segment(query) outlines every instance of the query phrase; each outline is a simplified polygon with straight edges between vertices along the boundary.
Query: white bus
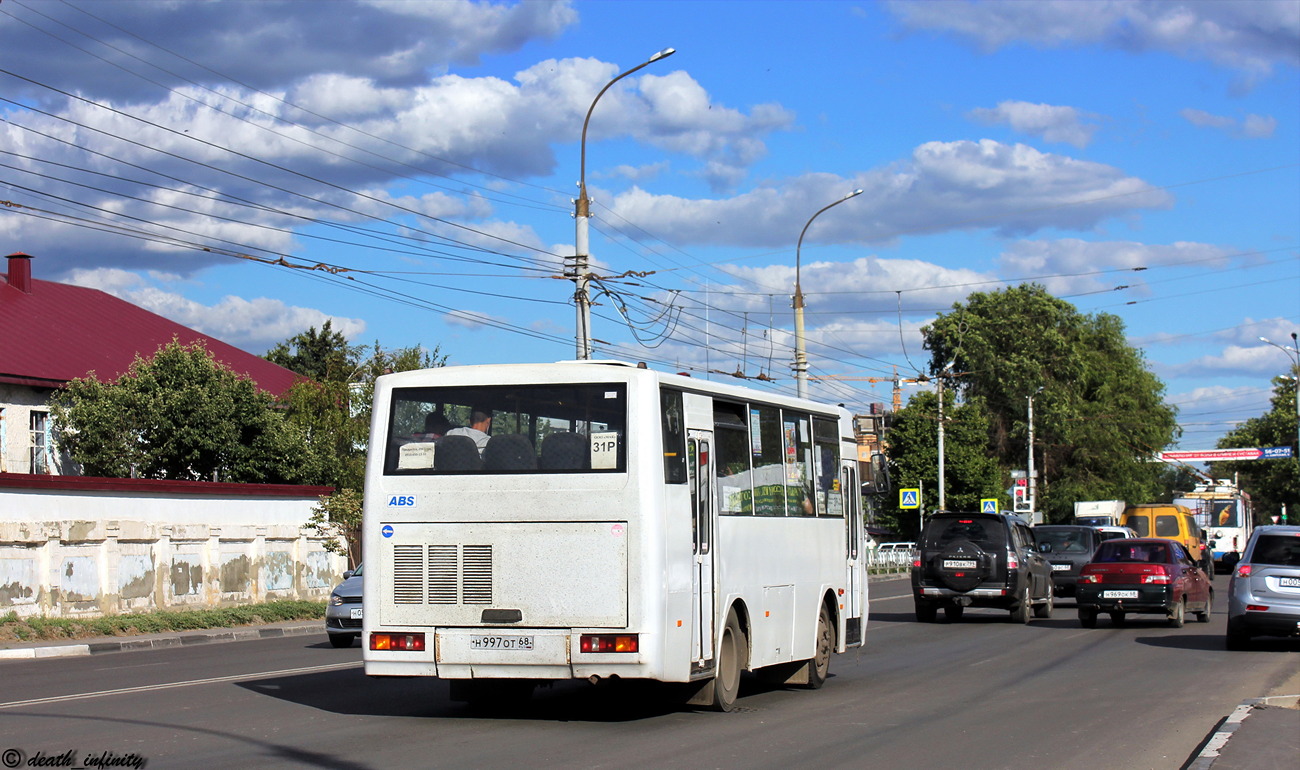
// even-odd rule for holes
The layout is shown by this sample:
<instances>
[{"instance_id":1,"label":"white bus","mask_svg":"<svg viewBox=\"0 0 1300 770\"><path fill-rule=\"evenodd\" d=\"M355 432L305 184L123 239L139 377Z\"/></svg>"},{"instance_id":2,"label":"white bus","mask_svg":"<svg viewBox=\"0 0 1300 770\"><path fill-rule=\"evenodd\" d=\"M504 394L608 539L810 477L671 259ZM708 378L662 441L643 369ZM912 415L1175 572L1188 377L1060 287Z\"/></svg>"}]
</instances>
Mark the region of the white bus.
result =
<instances>
[{"instance_id":1,"label":"white bus","mask_svg":"<svg viewBox=\"0 0 1300 770\"><path fill-rule=\"evenodd\" d=\"M1222 479L1199 484L1191 491L1174 498L1173 503L1186 507L1194 513L1197 522L1205 532L1205 538L1213 552L1215 571L1231 573L1239 560L1253 530L1253 511L1249 495L1239 489L1232 480Z\"/></svg>"},{"instance_id":2,"label":"white bus","mask_svg":"<svg viewBox=\"0 0 1300 770\"><path fill-rule=\"evenodd\" d=\"M732 709L744 669L788 685L818 688L827 677L831 653L862 645L867 617L866 558L856 451L849 412L836 407L614 362L577 362L449 367L385 375L377 380L365 490L363 636L365 671L370 676L428 676L451 680L451 698L486 703L505 697L525 697L537 683L559 680L639 679L687 683L688 703L724 711ZM489 438L480 452L468 431L428 432L437 421L465 426L490 414Z\"/></svg>"}]
</instances>

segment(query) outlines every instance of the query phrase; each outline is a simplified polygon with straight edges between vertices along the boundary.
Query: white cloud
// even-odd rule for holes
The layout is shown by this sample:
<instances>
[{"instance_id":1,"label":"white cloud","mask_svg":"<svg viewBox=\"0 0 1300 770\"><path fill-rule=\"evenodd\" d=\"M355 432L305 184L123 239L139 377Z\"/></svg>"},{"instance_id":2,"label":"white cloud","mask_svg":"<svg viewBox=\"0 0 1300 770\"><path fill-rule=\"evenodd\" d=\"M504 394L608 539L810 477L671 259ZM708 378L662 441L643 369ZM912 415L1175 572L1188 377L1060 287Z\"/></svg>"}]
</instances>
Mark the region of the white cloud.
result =
<instances>
[{"instance_id":1,"label":"white cloud","mask_svg":"<svg viewBox=\"0 0 1300 770\"><path fill-rule=\"evenodd\" d=\"M1277 127L1277 121L1274 117L1249 114L1239 122L1234 118L1216 115L1205 111L1186 107L1178 113L1192 125L1221 130L1233 136L1252 139L1272 137Z\"/></svg>"},{"instance_id":2,"label":"white cloud","mask_svg":"<svg viewBox=\"0 0 1300 770\"><path fill-rule=\"evenodd\" d=\"M653 194L636 187L617 196L611 206L618 216L652 232L669 233L674 243L768 247L792 245L811 213L856 187L865 190L862 195L818 219L816 228L808 234L804 245L853 241L864 243L884 242L906 234L935 233L994 227L1001 236L1026 233L1045 228L1090 230L1106 219L1146 209L1169 208L1172 196L1110 166L1042 152L1025 145L984 141L929 142L918 147L909 159L847 178L823 173L782 180L727 199L705 200Z\"/></svg>"},{"instance_id":3,"label":"white cloud","mask_svg":"<svg viewBox=\"0 0 1300 770\"><path fill-rule=\"evenodd\" d=\"M1127 241L1103 241L1091 242L1078 239L1022 240L1009 244L998 259L1004 275L1009 278L1031 279L1043 285L1053 294L1064 295L1110 289L1124 285L1142 292L1145 285L1140 268L1186 264L1195 267L1226 267L1235 250L1209 244L1182 242L1164 245Z\"/></svg>"},{"instance_id":4,"label":"white cloud","mask_svg":"<svg viewBox=\"0 0 1300 770\"><path fill-rule=\"evenodd\" d=\"M1005 124L1019 132L1040 137L1049 142L1068 143L1080 148L1087 147L1099 126L1084 121L1098 117L1069 106L1059 106L1007 100L999 103L996 108L978 108L967 113L972 119L987 124Z\"/></svg>"},{"instance_id":5,"label":"white cloud","mask_svg":"<svg viewBox=\"0 0 1300 770\"><path fill-rule=\"evenodd\" d=\"M149 284L139 274L117 269L75 270L68 275L67 283L98 289L183 325L243 349L256 352L263 351L313 326L319 327L329 319L334 329L354 341L366 330L364 320L329 315L319 310L288 305L281 301L269 298L246 299L229 295L214 305L205 305Z\"/></svg>"},{"instance_id":6,"label":"white cloud","mask_svg":"<svg viewBox=\"0 0 1300 770\"><path fill-rule=\"evenodd\" d=\"M892 0L885 5L911 29L947 31L973 40L989 51L1022 42L1044 48L1099 45L1130 51L1158 51L1193 60L1204 60L1245 73L1249 77L1267 76L1277 64L1300 65L1300 6L1292 0L1251 0L1247 2L1187 2L1180 0L1100 0L1088 3L1071 0L988 0L973 2L949 0Z\"/></svg>"}]
</instances>

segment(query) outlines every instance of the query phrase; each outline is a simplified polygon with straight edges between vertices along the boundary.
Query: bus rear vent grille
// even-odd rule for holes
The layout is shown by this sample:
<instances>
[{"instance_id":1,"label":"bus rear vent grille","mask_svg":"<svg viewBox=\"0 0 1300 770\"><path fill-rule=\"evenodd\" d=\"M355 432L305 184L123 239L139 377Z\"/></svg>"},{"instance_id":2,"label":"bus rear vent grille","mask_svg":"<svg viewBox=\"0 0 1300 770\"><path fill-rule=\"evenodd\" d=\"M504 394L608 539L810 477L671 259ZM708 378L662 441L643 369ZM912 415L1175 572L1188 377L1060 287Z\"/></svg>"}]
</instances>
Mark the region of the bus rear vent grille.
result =
<instances>
[{"instance_id":1,"label":"bus rear vent grille","mask_svg":"<svg viewBox=\"0 0 1300 770\"><path fill-rule=\"evenodd\" d=\"M493 593L492 545L466 545L442 544L425 546L413 545L395 545L393 553L393 600L395 604L468 605L491 604Z\"/></svg>"}]
</instances>

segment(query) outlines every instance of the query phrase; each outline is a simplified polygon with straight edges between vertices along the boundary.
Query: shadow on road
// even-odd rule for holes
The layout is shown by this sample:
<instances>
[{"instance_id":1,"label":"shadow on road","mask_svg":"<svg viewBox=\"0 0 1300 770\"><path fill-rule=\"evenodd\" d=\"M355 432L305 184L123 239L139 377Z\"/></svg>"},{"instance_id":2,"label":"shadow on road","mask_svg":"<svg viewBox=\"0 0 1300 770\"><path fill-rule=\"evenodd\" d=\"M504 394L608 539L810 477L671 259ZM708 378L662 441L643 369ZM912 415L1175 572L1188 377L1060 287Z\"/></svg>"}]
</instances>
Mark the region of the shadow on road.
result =
<instances>
[{"instance_id":1,"label":"shadow on road","mask_svg":"<svg viewBox=\"0 0 1300 770\"><path fill-rule=\"evenodd\" d=\"M1253 652L1290 653L1300 652L1300 639L1292 638L1259 638L1252 640L1250 650L1229 652L1225 648L1223 634L1185 634L1173 633L1165 636L1139 637L1135 639L1137 643L1155 647L1209 651L1219 651L1234 655L1247 655Z\"/></svg>"},{"instance_id":2,"label":"shadow on road","mask_svg":"<svg viewBox=\"0 0 1300 770\"><path fill-rule=\"evenodd\" d=\"M687 696L681 685L629 680L606 681L594 686L584 681L565 680L537 687L532 698L517 699L490 707L475 707L450 700L448 682L430 678L367 678L360 667L341 670L240 681L235 686L266 696L325 711L348 715L451 719L503 718L547 721L613 723L651 719L691 709L683 704ZM757 706L744 703L749 698L784 689L745 675L742 679L736 710L755 710ZM328 644L311 647L330 648Z\"/></svg>"}]
</instances>

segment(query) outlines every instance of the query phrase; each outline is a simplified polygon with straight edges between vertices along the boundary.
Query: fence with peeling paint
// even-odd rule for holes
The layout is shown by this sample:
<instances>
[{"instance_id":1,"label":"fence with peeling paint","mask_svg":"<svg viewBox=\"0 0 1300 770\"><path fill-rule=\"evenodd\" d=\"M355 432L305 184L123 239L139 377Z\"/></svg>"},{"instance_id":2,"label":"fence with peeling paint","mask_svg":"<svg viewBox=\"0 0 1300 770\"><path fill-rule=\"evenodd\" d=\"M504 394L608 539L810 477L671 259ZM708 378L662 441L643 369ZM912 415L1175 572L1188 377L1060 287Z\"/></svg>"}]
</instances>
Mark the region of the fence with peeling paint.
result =
<instances>
[{"instance_id":1,"label":"fence with peeling paint","mask_svg":"<svg viewBox=\"0 0 1300 770\"><path fill-rule=\"evenodd\" d=\"M14 610L19 616L84 617L146 610L225 606L281 599L324 599L346 568L346 558L325 551L322 539L303 527L319 497L332 490L321 487L140 480L0 473L0 615Z\"/></svg>"}]
</instances>

